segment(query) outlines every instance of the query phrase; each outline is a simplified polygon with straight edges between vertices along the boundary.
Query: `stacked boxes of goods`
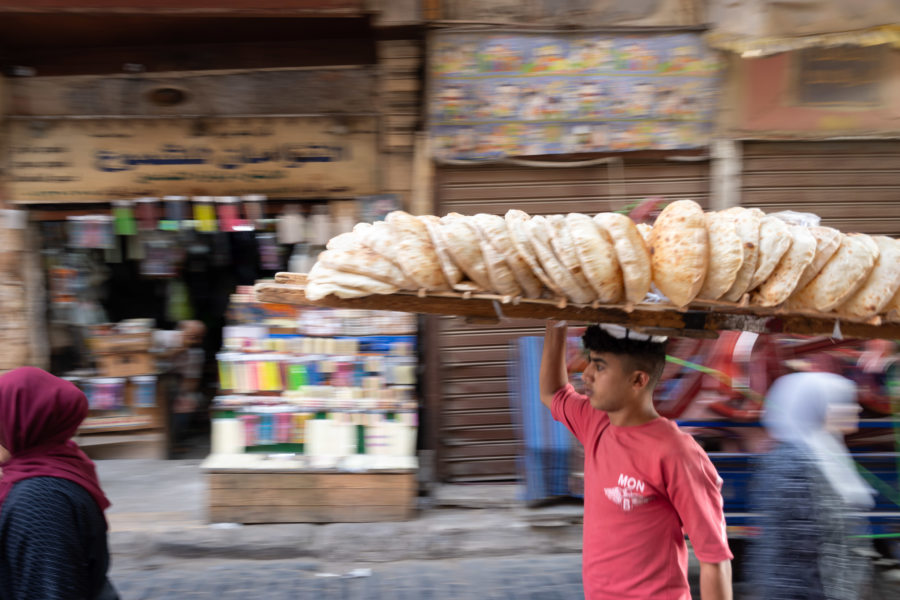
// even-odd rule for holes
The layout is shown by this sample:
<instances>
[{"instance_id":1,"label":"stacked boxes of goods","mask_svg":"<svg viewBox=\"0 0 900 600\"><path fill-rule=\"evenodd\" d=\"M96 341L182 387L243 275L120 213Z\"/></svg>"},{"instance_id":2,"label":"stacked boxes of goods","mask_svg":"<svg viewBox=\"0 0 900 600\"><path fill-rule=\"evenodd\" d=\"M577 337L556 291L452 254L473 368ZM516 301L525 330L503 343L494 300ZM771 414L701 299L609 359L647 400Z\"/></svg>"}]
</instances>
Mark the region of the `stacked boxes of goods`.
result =
<instances>
[{"instance_id":1,"label":"stacked boxes of goods","mask_svg":"<svg viewBox=\"0 0 900 600\"><path fill-rule=\"evenodd\" d=\"M417 427L415 317L407 314L370 311L297 308L294 327L287 327L282 313L275 322L256 312L257 323L231 325L225 329L224 349L218 356L221 395L216 398L213 426L213 454L239 456L249 454L295 454L298 465L311 467L382 468L413 468Z\"/></svg>"}]
</instances>

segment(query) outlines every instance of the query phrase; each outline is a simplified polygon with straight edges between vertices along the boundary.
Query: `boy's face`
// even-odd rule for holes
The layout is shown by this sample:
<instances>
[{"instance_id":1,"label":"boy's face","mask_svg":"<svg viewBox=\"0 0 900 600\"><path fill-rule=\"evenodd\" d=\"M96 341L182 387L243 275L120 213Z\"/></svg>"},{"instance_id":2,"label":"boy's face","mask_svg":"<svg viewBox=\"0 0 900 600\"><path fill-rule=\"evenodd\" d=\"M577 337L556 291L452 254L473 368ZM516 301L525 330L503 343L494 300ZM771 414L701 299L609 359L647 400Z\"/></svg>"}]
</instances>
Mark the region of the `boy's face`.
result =
<instances>
[{"instance_id":1,"label":"boy's face","mask_svg":"<svg viewBox=\"0 0 900 600\"><path fill-rule=\"evenodd\" d=\"M636 381L637 372L630 368L628 362L615 354L590 351L588 357L588 365L582 375L586 393L593 408L609 412L621 410L640 394L641 386Z\"/></svg>"}]
</instances>

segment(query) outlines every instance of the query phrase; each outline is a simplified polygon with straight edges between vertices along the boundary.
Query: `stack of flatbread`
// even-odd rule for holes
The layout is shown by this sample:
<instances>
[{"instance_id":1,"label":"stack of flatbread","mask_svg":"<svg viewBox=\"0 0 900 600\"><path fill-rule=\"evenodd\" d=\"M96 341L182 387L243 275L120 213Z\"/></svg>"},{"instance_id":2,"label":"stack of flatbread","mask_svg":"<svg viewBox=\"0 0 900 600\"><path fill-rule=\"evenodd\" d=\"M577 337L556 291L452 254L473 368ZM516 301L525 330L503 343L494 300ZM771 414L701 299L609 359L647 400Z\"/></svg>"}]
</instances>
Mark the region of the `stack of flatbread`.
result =
<instances>
[{"instance_id":1,"label":"stack of flatbread","mask_svg":"<svg viewBox=\"0 0 900 600\"><path fill-rule=\"evenodd\" d=\"M652 226L636 224L619 213L531 216L519 210L509 210L504 217L488 214L431 216L414 216L401 211L390 213L383 222L357 224L353 231L332 238L309 274L305 295L312 301L331 294L346 298L408 290L482 292L511 297L565 299L574 303L632 304L644 301L652 286L678 308L694 302L749 302L750 306L779 307L800 312L833 312L849 318L864 319L883 314L900 320L900 241L888 237L841 233L833 228L793 224L759 210L738 207L707 213L694 201L682 200L669 203Z\"/></svg>"}]
</instances>

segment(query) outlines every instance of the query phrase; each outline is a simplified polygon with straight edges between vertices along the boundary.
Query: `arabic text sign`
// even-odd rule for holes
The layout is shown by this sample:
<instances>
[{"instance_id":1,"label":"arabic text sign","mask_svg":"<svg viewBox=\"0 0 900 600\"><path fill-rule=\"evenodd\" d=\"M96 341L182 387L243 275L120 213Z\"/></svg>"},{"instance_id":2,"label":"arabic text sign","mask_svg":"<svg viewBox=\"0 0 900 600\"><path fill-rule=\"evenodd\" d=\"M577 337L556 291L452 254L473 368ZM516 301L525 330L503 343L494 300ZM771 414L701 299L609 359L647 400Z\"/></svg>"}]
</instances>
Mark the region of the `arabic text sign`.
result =
<instances>
[{"instance_id":1,"label":"arabic text sign","mask_svg":"<svg viewBox=\"0 0 900 600\"><path fill-rule=\"evenodd\" d=\"M9 194L15 203L87 202L146 196L179 195L238 195L255 193L277 198L352 197L375 192L376 142L376 123L373 117L356 117L340 119L299 117L295 118L218 119L201 121L169 119L163 120L16 121L11 124L8 170Z\"/></svg>"},{"instance_id":2,"label":"arabic text sign","mask_svg":"<svg viewBox=\"0 0 900 600\"><path fill-rule=\"evenodd\" d=\"M698 35L689 33L616 35L604 34L486 34L437 32L430 61L431 80L430 121L436 155L450 159L492 158L504 156L703 147L708 143L716 106L720 64Z\"/></svg>"},{"instance_id":3,"label":"arabic text sign","mask_svg":"<svg viewBox=\"0 0 900 600\"><path fill-rule=\"evenodd\" d=\"M887 46L863 47L840 46L833 48L816 48L801 50L794 53L796 74L796 95L798 104L816 106L878 106L882 104L881 91L888 55Z\"/></svg>"}]
</instances>

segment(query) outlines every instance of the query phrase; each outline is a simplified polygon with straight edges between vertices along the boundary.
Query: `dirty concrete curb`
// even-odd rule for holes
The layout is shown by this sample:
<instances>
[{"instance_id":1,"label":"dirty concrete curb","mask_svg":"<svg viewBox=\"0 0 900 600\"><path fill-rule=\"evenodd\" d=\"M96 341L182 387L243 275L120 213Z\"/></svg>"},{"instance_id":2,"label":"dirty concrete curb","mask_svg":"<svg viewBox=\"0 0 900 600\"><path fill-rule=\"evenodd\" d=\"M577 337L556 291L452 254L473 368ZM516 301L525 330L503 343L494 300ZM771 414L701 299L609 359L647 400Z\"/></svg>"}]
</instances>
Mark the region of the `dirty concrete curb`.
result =
<instances>
[{"instance_id":1,"label":"dirty concrete curb","mask_svg":"<svg viewBox=\"0 0 900 600\"><path fill-rule=\"evenodd\" d=\"M114 556L143 560L151 557L257 559L309 558L314 560L383 562L404 560L581 552L582 507L561 505L538 509L527 509L517 498L519 490L516 486L435 486L429 498L420 498L422 507L412 521L379 523L289 524L258 525L208 524L206 513L206 483L198 460L155 461L151 460L109 460L96 462L102 485L113 505L108 511L110 549Z\"/></svg>"},{"instance_id":2,"label":"dirty concrete curb","mask_svg":"<svg viewBox=\"0 0 900 600\"><path fill-rule=\"evenodd\" d=\"M436 510L423 517L412 521L387 523L281 524L219 527L215 525L199 525L171 529L114 531L110 532L110 544L113 555L138 559L159 556L178 558L219 558L268 560L292 558L307 558L326 561L390 562L394 561L531 554L576 553L581 551L582 526L566 516L556 516L546 521L530 522L513 511L491 510L449 511Z\"/></svg>"}]
</instances>

